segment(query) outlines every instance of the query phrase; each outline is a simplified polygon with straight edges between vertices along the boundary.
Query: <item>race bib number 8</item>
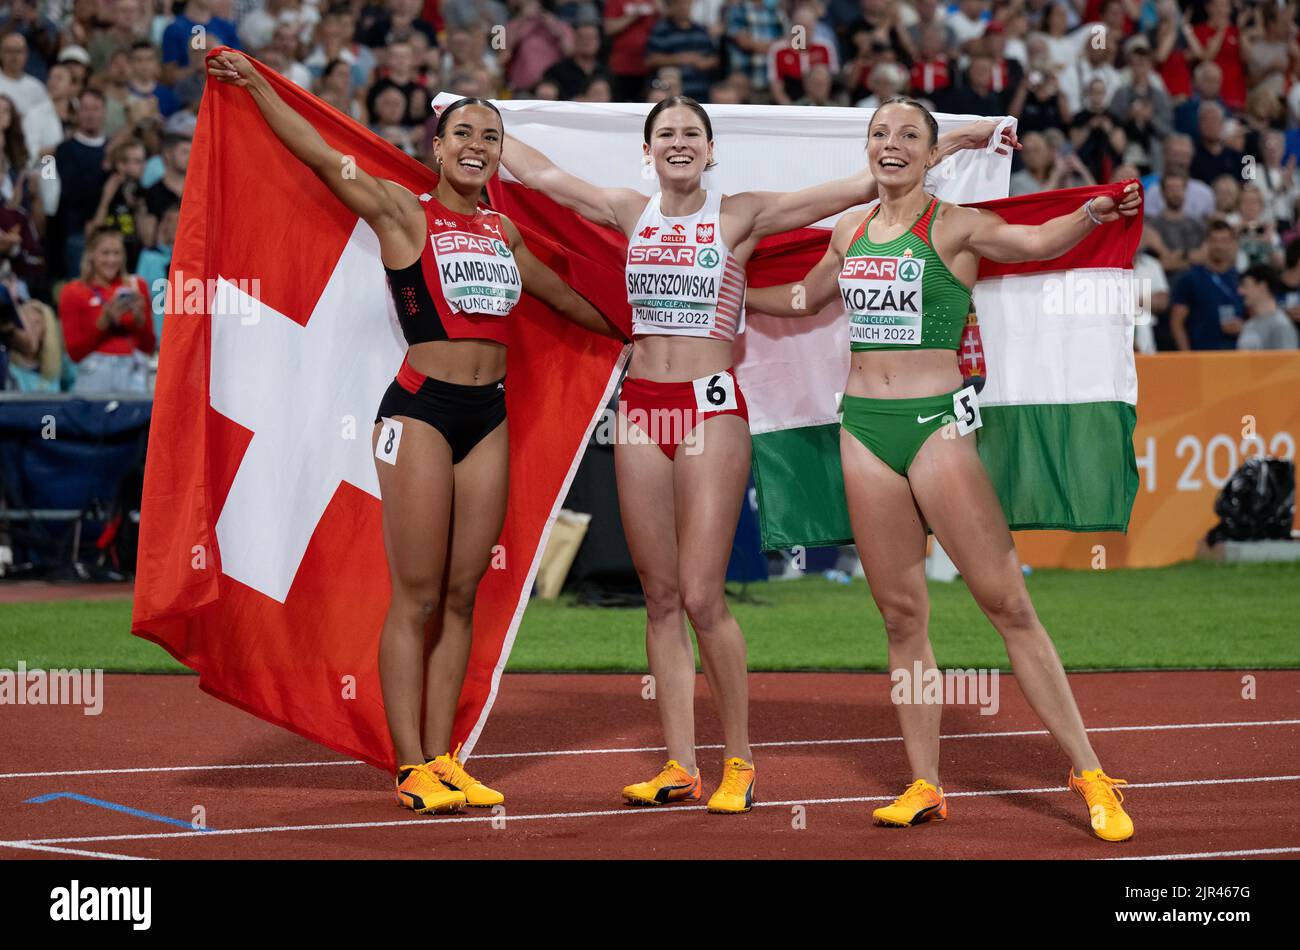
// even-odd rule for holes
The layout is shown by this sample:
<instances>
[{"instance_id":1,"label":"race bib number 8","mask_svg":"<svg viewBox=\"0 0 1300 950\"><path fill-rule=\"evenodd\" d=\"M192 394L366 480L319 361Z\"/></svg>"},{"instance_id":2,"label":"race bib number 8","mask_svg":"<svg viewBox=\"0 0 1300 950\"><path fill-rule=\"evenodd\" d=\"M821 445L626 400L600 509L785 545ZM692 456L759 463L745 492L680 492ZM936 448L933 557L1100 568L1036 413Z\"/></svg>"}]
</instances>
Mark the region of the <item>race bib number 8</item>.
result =
<instances>
[{"instance_id":1,"label":"race bib number 8","mask_svg":"<svg viewBox=\"0 0 1300 950\"><path fill-rule=\"evenodd\" d=\"M982 421L979 408L977 395L974 386L968 386L954 393L953 398L953 412L958 434L962 436L982 426Z\"/></svg>"},{"instance_id":2,"label":"race bib number 8","mask_svg":"<svg viewBox=\"0 0 1300 950\"><path fill-rule=\"evenodd\" d=\"M736 398L734 377L728 371L699 378L693 381L696 399L697 409L700 413L737 409L738 405Z\"/></svg>"},{"instance_id":3,"label":"race bib number 8","mask_svg":"<svg viewBox=\"0 0 1300 950\"><path fill-rule=\"evenodd\" d=\"M390 464L395 465L402 432L402 422L385 417L381 420L383 425L375 450L375 457Z\"/></svg>"}]
</instances>

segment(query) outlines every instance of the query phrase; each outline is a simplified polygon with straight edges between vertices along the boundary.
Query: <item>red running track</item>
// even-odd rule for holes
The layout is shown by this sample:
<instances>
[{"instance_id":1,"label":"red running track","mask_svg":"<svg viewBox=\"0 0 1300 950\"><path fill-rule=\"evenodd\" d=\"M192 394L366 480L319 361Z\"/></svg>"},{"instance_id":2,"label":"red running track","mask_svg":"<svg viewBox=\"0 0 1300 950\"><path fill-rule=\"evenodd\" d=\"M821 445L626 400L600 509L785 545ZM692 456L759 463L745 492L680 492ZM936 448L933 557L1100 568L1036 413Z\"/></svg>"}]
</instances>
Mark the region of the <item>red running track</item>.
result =
<instances>
[{"instance_id":1,"label":"red running track","mask_svg":"<svg viewBox=\"0 0 1300 950\"><path fill-rule=\"evenodd\" d=\"M505 816L472 810L458 817L412 815L396 807L389 778L202 694L195 676L108 675L102 715L90 718L74 707L6 706L1 711L5 754L0 770L0 858L58 858L82 853L153 858L630 858L1071 858L1188 855L1297 856L1300 841L1300 670L1255 674L1257 698L1243 698L1243 671L1077 674L1070 679L1098 753L1109 772L1132 783L1126 799L1138 833L1125 844L1106 844L1091 836L1082 800L1063 789L1068 765L1035 718L1009 675L1000 679L1000 711L987 717L974 706L948 707L943 718L942 777L950 798L948 822L909 829L873 828L869 810L899 793L909 779L884 674L753 674L750 681L759 806L746 816L712 816L699 807L630 808L620 804L621 786L653 776L664 759L654 705L642 699L639 675L511 675L504 678L498 702L470 765L472 772L507 795ZM701 677L697 718L706 795L717 785L721 758L718 724ZM27 798L66 791L189 822L200 805L210 831L194 831L64 798L37 804Z\"/></svg>"}]
</instances>

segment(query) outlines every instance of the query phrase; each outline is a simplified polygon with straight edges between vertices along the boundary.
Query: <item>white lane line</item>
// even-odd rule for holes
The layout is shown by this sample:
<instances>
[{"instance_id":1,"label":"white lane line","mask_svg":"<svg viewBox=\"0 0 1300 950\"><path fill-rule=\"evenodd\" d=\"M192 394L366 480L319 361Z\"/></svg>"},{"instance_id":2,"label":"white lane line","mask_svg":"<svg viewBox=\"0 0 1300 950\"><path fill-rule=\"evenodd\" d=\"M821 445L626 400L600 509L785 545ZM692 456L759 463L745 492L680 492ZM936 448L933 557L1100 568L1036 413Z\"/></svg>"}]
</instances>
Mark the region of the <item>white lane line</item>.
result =
<instances>
[{"instance_id":1,"label":"white lane line","mask_svg":"<svg viewBox=\"0 0 1300 950\"><path fill-rule=\"evenodd\" d=\"M1246 857L1255 856L1300 853L1300 847L1287 847L1285 848L1273 848L1223 851L1211 852L1195 852L1176 854L1112 857L1099 860L1125 860L1129 861L1140 860L1148 861L1161 860L1184 860L1202 858Z\"/></svg>"},{"instance_id":2,"label":"white lane line","mask_svg":"<svg viewBox=\"0 0 1300 950\"><path fill-rule=\"evenodd\" d=\"M315 762L263 763L204 765L160 767L142 767L111 769L94 769L6 773L0 774L0 779L97 775L226 770L321 767L328 766L358 766L366 764L355 760L332 760Z\"/></svg>"},{"instance_id":3,"label":"white lane line","mask_svg":"<svg viewBox=\"0 0 1300 950\"><path fill-rule=\"evenodd\" d=\"M666 808L626 806L614 809L567 812L497 815L442 817L422 822L414 816L398 820L362 822L271 826L179 832L165 832L26 839L0 843L0 845L27 845L35 843L70 844L110 841L153 840L173 838L211 837L288 832L394 827L417 828L500 820L512 821L677 813L687 811L704 811L705 805ZM1160 788L1264 782L1281 782L1300 781L1300 774L1223 779L1188 780L1129 784L1128 789ZM788 807L796 805L825 805L892 801L894 796L860 796L816 799L800 799L755 803L755 807ZM1069 789L1057 786L1040 788L985 790L946 793L952 797L995 797L1015 795L1065 793Z\"/></svg>"},{"instance_id":4,"label":"white lane line","mask_svg":"<svg viewBox=\"0 0 1300 950\"><path fill-rule=\"evenodd\" d=\"M152 858L142 857L112 853L83 850L37 844L26 842L0 842L0 846L28 850L51 852L73 856L102 858L116 860L157 860Z\"/></svg>"},{"instance_id":5,"label":"white lane line","mask_svg":"<svg viewBox=\"0 0 1300 950\"><path fill-rule=\"evenodd\" d=\"M358 766L366 764L352 760L329 760L331 761L204 765L0 773L0 779L199 771L347 766ZM1095 727L1085 730L1090 733L1135 732L1197 729L1244 728L1300 725L1300 719L1260 721L1189 723ZM665 752L667 747L617 747L608 748L477 754L474 759L505 759L560 756ZM752 747L803 747L823 745L873 744L903 741L899 736L834 739L763 741L750 743ZM957 740L1039 736L1050 735L1046 730L1024 730L1020 731L982 732L942 735L941 739ZM723 748L723 744L705 744L696 747L701 750Z\"/></svg>"}]
</instances>

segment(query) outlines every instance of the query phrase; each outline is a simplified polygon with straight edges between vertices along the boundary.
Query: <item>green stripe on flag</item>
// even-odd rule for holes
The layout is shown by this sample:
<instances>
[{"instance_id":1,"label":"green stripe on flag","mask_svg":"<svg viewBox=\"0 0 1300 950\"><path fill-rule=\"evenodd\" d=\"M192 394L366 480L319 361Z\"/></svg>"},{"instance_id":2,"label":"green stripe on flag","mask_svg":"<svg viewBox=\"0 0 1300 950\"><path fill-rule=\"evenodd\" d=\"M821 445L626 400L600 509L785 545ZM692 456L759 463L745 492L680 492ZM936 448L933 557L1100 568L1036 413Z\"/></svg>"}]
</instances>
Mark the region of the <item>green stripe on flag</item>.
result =
<instances>
[{"instance_id":1,"label":"green stripe on flag","mask_svg":"<svg viewBox=\"0 0 1300 950\"><path fill-rule=\"evenodd\" d=\"M984 426L980 431L979 452L995 486L1008 521L1013 529L1061 529L1077 531L1126 531L1139 484L1133 440L1136 417L1135 407L1125 402L1096 402L1092 403L981 407Z\"/></svg>"},{"instance_id":2,"label":"green stripe on flag","mask_svg":"<svg viewBox=\"0 0 1300 950\"><path fill-rule=\"evenodd\" d=\"M1121 401L1078 404L980 407L984 425L978 433L980 455L988 470L1011 528L1086 531L1126 531L1138 484L1133 438L1135 407ZM753 438L753 465L762 543L765 550L805 546L830 546L853 543L839 457L839 424L827 424L759 434Z\"/></svg>"},{"instance_id":3,"label":"green stripe on flag","mask_svg":"<svg viewBox=\"0 0 1300 950\"><path fill-rule=\"evenodd\" d=\"M762 548L768 550L802 546L826 546L853 543L845 501L839 446L839 423L833 423L766 433L753 437L753 471L758 504Z\"/></svg>"}]
</instances>

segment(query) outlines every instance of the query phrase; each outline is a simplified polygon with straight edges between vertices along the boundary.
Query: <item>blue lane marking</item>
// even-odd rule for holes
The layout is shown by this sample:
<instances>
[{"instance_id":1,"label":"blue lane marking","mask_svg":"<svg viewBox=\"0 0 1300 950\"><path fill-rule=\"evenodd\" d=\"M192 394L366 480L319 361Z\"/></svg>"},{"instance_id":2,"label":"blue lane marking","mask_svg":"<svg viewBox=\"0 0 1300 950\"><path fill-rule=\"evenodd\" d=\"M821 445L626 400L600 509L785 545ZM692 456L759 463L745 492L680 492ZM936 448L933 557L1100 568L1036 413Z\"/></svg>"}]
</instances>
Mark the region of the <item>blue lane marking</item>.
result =
<instances>
[{"instance_id":1,"label":"blue lane marking","mask_svg":"<svg viewBox=\"0 0 1300 950\"><path fill-rule=\"evenodd\" d=\"M28 799L25 803L43 803L58 799L70 799L86 804L180 827L193 831L206 831L212 829L202 828L195 828L190 822L133 808L128 806L84 796L76 793L62 792L54 792Z\"/></svg>"}]
</instances>

